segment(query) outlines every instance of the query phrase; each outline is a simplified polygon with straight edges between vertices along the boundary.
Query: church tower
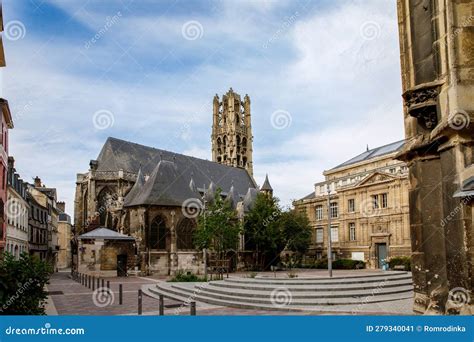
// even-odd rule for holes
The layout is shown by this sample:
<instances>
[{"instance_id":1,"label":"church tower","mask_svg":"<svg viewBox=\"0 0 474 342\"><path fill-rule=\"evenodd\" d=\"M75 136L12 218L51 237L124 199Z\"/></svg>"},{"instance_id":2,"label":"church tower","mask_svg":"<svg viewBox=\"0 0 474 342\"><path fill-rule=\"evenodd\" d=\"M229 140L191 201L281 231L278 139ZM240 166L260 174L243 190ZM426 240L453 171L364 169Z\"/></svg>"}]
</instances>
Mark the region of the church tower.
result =
<instances>
[{"instance_id":1,"label":"church tower","mask_svg":"<svg viewBox=\"0 0 474 342\"><path fill-rule=\"evenodd\" d=\"M242 102L240 95L236 93L231 89L223 96L220 102L218 95L215 96L213 102L213 110L212 145L212 157L213 161L223 164L235 167L245 168L253 178L252 145L253 139L251 125L250 98L246 94Z\"/></svg>"}]
</instances>

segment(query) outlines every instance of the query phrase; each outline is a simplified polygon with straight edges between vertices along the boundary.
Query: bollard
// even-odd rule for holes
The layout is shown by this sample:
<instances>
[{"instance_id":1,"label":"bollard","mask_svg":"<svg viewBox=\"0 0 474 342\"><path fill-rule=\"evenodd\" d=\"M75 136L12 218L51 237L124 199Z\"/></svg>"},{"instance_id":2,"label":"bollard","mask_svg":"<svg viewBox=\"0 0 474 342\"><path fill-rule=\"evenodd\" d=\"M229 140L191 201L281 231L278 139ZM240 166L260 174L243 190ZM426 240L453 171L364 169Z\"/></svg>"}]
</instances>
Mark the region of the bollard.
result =
<instances>
[{"instance_id":1,"label":"bollard","mask_svg":"<svg viewBox=\"0 0 474 342\"><path fill-rule=\"evenodd\" d=\"M88 288L91 289L91 277L89 274L88 279Z\"/></svg>"},{"instance_id":2,"label":"bollard","mask_svg":"<svg viewBox=\"0 0 474 342\"><path fill-rule=\"evenodd\" d=\"M100 287L100 279L98 276L97 281L97 289L101 288Z\"/></svg>"},{"instance_id":3,"label":"bollard","mask_svg":"<svg viewBox=\"0 0 474 342\"><path fill-rule=\"evenodd\" d=\"M159 316L164 316L164 297L165 296L161 295L159 297Z\"/></svg>"},{"instance_id":4,"label":"bollard","mask_svg":"<svg viewBox=\"0 0 474 342\"><path fill-rule=\"evenodd\" d=\"M92 276L92 290L95 291L95 276Z\"/></svg>"},{"instance_id":5,"label":"bollard","mask_svg":"<svg viewBox=\"0 0 474 342\"><path fill-rule=\"evenodd\" d=\"M191 302L190 305L190 315L192 316L196 316L196 302Z\"/></svg>"},{"instance_id":6,"label":"bollard","mask_svg":"<svg viewBox=\"0 0 474 342\"><path fill-rule=\"evenodd\" d=\"M101 287L104 288L105 286L105 281L103 278L101 282Z\"/></svg>"},{"instance_id":7,"label":"bollard","mask_svg":"<svg viewBox=\"0 0 474 342\"><path fill-rule=\"evenodd\" d=\"M110 281L107 281L107 289L111 290L110 289Z\"/></svg>"},{"instance_id":8,"label":"bollard","mask_svg":"<svg viewBox=\"0 0 474 342\"><path fill-rule=\"evenodd\" d=\"M119 284L119 305L123 305L123 285L121 284Z\"/></svg>"},{"instance_id":9,"label":"bollard","mask_svg":"<svg viewBox=\"0 0 474 342\"><path fill-rule=\"evenodd\" d=\"M84 283L84 278L83 274L80 274L80 282L82 286Z\"/></svg>"},{"instance_id":10,"label":"bollard","mask_svg":"<svg viewBox=\"0 0 474 342\"><path fill-rule=\"evenodd\" d=\"M142 315L142 291L140 288L138 291L138 315Z\"/></svg>"}]
</instances>

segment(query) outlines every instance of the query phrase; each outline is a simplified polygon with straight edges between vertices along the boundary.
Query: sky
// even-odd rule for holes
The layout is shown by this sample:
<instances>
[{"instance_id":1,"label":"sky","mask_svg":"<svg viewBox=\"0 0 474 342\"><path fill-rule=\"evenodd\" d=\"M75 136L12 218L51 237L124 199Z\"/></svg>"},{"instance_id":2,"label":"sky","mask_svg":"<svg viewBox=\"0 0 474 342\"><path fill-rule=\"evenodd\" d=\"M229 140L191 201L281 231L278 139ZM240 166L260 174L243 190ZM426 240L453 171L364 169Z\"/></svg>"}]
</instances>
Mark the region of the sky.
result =
<instances>
[{"instance_id":1,"label":"sky","mask_svg":"<svg viewBox=\"0 0 474 342\"><path fill-rule=\"evenodd\" d=\"M211 160L212 99L216 93L220 96L232 87L237 93L250 95L252 112L254 176L258 184L262 184L267 173L276 195L284 206L312 192L314 183L324 180L322 172L370 148L400 140L404 138L396 4L395 0L316 0L240 1L206 0L200 1L117 0L3 0L4 31L3 36L7 65L1 72L1 95L9 101L15 126L10 133L10 154L16 159L16 169L24 180L31 182L38 175L46 186L58 188L58 200L66 201L68 214L73 214L76 174L88 171L90 159L96 159L108 136Z\"/></svg>"}]
</instances>

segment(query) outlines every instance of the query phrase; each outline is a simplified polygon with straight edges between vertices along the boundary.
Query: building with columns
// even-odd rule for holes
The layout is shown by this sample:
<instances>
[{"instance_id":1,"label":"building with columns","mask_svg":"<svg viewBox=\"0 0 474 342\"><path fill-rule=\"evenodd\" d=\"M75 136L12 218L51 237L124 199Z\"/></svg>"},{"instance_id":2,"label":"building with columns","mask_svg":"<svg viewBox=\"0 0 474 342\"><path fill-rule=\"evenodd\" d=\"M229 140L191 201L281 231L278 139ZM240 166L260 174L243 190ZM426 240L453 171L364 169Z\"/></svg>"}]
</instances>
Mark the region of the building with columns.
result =
<instances>
[{"instance_id":1,"label":"building with columns","mask_svg":"<svg viewBox=\"0 0 474 342\"><path fill-rule=\"evenodd\" d=\"M295 208L307 215L313 230L312 243L307 256L317 259L327 258L328 227L330 219L333 260L342 258L365 261L368 268L381 268L391 257L402 256L410 256L410 245L408 195L408 169L405 163L394 158L404 145L403 141L393 143L369 150L331 169L324 172L325 180L314 185L314 191L294 203Z\"/></svg>"}]
</instances>

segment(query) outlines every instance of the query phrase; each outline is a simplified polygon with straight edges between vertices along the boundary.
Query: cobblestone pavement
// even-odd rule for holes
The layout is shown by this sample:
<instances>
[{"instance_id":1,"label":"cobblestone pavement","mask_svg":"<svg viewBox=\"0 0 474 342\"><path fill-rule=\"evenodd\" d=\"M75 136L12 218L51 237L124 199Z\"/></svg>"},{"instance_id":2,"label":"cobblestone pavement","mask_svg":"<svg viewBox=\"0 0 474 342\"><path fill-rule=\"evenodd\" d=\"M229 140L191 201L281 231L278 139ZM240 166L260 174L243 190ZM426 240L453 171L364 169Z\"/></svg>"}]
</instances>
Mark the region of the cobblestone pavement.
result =
<instances>
[{"instance_id":1,"label":"cobblestone pavement","mask_svg":"<svg viewBox=\"0 0 474 342\"><path fill-rule=\"evenodd\" d=\"M53 275L48 286L50 294L50 301L47 308L48 314L69 315L90 315L95 316L108 315L138 315L138 291L142 285L157 283L160 279L138 277L118 278L104 278L110 282L110 286L115 298L110 305L103 307L98 306L93 302L94 291L70 278L70 273L60 272ZM203 304L199 304L197 308L197 316L268 316L289 315L293 316L312 315L334 315L338 313L324 312L288 312L241 309ZM402 315L410 314L411 302L406 300L387 303L373 306L373 310L370 314L384 315L397 313ZM165 299L165 315L189 315L189 308L176 301ZM143 315L158 315L158 300L143 295ZM119 305L119 296L118 292L120 282L123 286L123 305ZM350 313L350 308L346 311Z\"/></svg>"}]
</instances>

